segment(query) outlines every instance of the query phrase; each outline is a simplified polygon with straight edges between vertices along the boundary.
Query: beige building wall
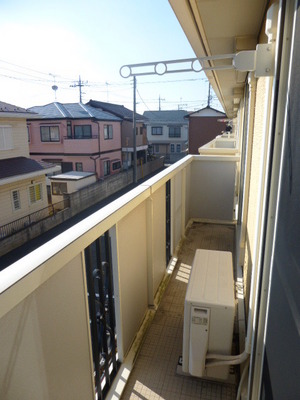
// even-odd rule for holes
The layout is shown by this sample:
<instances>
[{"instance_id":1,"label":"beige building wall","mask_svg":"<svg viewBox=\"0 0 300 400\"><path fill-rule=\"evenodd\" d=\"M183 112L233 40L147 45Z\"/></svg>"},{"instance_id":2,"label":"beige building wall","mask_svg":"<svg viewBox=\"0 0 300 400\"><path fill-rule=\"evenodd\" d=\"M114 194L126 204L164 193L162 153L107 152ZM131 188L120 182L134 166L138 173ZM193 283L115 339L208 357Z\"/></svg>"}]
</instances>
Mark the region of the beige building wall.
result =
<instances>
[{"instance_id":1,"label":"beige building wall","mask_svg":"<svg viewBox=\"0 0 300 400\"><path fill-rule=\"evenodd\" d=\"M0 159L4 159L23 156L29 158L29 153L28 136L27 132L26 119L12 118L0 118L0 126L12 126L13 144L13 149L9 150L0 150Z\"/></svg>"},{"instance_id":2,"label":"beige building wall","mask_svg":"<svg viewBox=\"0 0 300 400\"><path fill-rule=\"evenodd\" d=\"M30 179L20 180L13 183L0 186L0 199L1 209L0 222L1 226L16 220L41 209L47 207L48 203L46 187L46 182L45 175L41 175L41 176ZM40 182L42 185L42 199L34 203L30 203L29 191L29 187L35 184L39 184ZM13 203L12 192L18 189L21 208L17 210L14 210Z\"/></svg>"},{"instance_id":3,"label":"beige building wall","mask_svg":"<svg viewBox=\"0 0 300 400\"><path fill-rule=\"evenodd\" d=\"M258 239L258 230L257 221L260 204L260 188L261 176L266 171L261 171L263 153L262 148L264 142L265 129L265 106L267 95L266 78L259 78L257 82L256 100L254 114L254 122L252 146L248 150L248 155L251 159L250 172L249 193L248 210L246 224L245 255L243 269L244 267L244 284L246 291L246 297L247 301L245 303L248 309L249 303L250 287L251 277L255 255L256 240Z\"/></svg>"},{"instance_id":4,"label":"beige building wall","mask_svg":"<svg viewBox=\"0 0 300 400\"><path fill-rule=\"evenodd\" d=\"M147 265L147 249L146 214L146 204L144 202L133 211L122 219L117 225L117 236L119 245L118 250L118 263L119 285L122 289L119 295L121 308L120 312L121 318L122 333L120 338L123 355L127 353L131 345L136 332L141 324L148 306Z\"/></svg>"},{"instance_id":5,"label":"beige building wall","mask_svg":"<svg viewBox=\"0 0 300 400\"><path fill-rule=\"evenodd\" d=\"M42 273L43 277L28 277L27 281L27 287L33 288L38 281L40 286L33 291L1 318L0 329L1 356L0 383L1 399L12 400L12 399L39 400L94 399L93 368L91 358L91 345L89 335L89 322L83 264L81 254L77 254L75 258L68 262L57 272L49 278L49 271L54 269L48 266L47 273ZM72 279L72 290L66 290ZM23 291L19 289L19 293Z\"/></svg>"}]
</instances>

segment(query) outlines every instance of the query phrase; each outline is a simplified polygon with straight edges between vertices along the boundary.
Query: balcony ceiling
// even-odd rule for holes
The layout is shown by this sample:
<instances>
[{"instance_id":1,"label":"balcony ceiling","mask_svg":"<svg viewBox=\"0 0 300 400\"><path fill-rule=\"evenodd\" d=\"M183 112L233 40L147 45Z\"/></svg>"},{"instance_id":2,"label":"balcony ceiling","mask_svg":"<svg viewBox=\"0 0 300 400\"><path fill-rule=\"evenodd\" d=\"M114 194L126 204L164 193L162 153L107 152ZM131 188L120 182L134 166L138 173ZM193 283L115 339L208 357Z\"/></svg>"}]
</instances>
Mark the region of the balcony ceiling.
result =
<instances>
[{"instance_id":1,"label":"balcony ceiling","mask_svg":"<svg viewBox=\"0 0 300 400\"><path fill-rule=\"evenodd\" d=\"M201 57L233 53L244 50L253 50L258 42L266 42L267 38L265 34L259 35L263 30L264 20L269 1L264 0L168 0L175 13L197 57ZM206 71L206 74L228 117L231 118L235 117L237 110L237 106L243 92L246 73L229 70L221 71ZM231 64L231 59L225 62L223 61L211 61L211 66Z\"/></svg>"}]
</instances>

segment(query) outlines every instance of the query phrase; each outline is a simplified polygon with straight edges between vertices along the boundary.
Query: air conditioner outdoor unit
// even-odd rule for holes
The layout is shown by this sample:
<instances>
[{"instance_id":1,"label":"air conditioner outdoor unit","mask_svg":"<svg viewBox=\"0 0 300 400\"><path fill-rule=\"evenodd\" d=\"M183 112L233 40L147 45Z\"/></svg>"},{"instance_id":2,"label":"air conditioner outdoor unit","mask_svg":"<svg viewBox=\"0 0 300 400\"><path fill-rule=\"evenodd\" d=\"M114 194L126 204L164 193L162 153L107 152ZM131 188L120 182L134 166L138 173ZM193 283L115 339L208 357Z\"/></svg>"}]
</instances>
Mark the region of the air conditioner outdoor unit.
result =
<instances>
[{"instance_id":1,"label":"air conditioner outdoor unit","mask_svg":"<svg viewBox=\"0 0 300 400\"><path fill-rule=\"evenodd\" d=\"M235 311L235 303L232 258L232 254L229 252L198 249L195 255L190 276L185 299L183 341L182 371L191 375L208 379L225 380L228 378L229 370L229 365L222 366L206 367L205 362L206 354L210 353L226 355L230 355L232 348L232 341Z\"/></svg>"}]
</instances>

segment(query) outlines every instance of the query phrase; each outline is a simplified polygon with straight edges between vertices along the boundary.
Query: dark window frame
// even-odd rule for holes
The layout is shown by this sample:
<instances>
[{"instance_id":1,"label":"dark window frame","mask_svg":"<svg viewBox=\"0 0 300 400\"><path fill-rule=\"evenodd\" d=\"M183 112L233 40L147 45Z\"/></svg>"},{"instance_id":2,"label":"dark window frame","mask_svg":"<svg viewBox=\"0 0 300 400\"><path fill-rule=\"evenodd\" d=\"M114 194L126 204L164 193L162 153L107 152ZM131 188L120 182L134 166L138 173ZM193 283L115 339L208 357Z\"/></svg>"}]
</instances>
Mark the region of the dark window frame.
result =
<instances>
[{"instance_id":1,"label":"dark window frame","mask_svg":"<svg viewBox=\"0 0 300 400\"><path fill-rule=\"evenodd\" d=\"M151 134L154 135L162 135L163 133L163 127L161 126L155 126L151 127Z\"/></svg>"},{"instance_id":2,"label":"dark window frame","mask_svg":"<svg viewBox=\"0 0 300 400\"><path fill-rule=\"evenodd\" d=\"M92 138L92 127L89 123L89 125L74 125L74 139L88 139Z\"/></svg>"},{"instance_id":3,"label":"dark window frame","mask_svg":"<svg viewBox=\"0 0 300 400\"><path fill-rule=\"evenodd\" d=\"M111 164L110 160L104 160L103 163L103 172L104 176L109 176L110 174L110 168L111 170L110 165ZM108 167L105 166L108 165Z\"/></svg>"},{"instance_id":4,"label":"dark window frame","mask_svg":"<svg viewBox=\"0 0 300 400\"><path fill-rule=\"evenodd\" d=\"M49 125L45 126L40 126L40 134L41 142L60 142L60 135L59 126L57 125ZM58 130L57 131L56 133L59 135L57 137L53 136L52 137L52 132L51 132L54 128ZM47 135L48 133L48 138L46 137Z\"/></svg>"},{"instance_id":5,"label":"dark window frame","mask_svg":"<svg viewBox=\"0 0 300 400\"><path fill-rule=\"evenodd\" d=\"M113 139L113 125L111 124L105 124L104 127L104 140L109 140Z\"/></svg>"},{"instance_id":6,"label":"dark window frame","mask_svg":"<svg viewBox=\"0 0 300 400\"><path fill-rule=\"evenodd\" d=\"M81 162L75 162L75 170L81 172L83 172L83 163Z\"/></svg>"},{"instance_id":7,"label":"dark window frame","mask_svg":"<svg viewBox=\"0 0 300 400\"><path fill-rule=\"evenodd\" d=\"M59 182L53 181L51 184L51 189L52 195L58 195L56 196L63 195L65 193L67 193L67 183L65 182Z\"/></svg>"},{"instance_id":8,"label":"dark window frame","mask_svg":"<svg viewBox=\"0 0 300 400\"><path fill-rule=\"evenodd\" d=\"M177 125L173 125L175 126L169 126L169 137L174 138L180 138L181 136L181 126Z\"/></svg>"},{"instance_id":9,"label":"dark window frame","mask_svg":"<svg viewBox=\"0 0 300 400\"><path fill-rule=\"evenodd\" d=\"M67 124L67 138L72 138L72 126L71 121L68 121Z\"/></svg>"},{"instance_id":10,"label":"dark window frame","mask_svg":"<svg viewBox=\"0 0 300 400\"><path fill-rule=\"evenodd\" d=\"M116 161L112 163L112 170L114 171L120 169L121 169L121 161Z\"/></svg>"}]
</instances>

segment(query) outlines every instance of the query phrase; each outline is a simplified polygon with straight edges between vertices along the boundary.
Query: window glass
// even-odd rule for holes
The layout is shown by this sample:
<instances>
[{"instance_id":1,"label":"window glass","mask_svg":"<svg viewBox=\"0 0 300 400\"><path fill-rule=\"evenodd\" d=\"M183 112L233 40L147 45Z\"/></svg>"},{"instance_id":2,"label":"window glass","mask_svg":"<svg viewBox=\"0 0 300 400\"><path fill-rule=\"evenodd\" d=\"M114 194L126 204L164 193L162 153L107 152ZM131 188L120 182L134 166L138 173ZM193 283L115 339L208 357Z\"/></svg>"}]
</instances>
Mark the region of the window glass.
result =
<instances>
[{"instance_id":1,"label":"window glass","mask_svg":"<svg viewBox=\"0 0 300 400\"><path fill-rule=\"evenodd\" d=\"M116 170L121 168L121 162L119 161L112 163L112 170Z\"/></svg>"},{"instance_id":2,"label":"window glass","mask_svg":"<svg viewBox=\"0 0 300 400\"><path fill-rule=\"evenodd\" d=\"M29 187L29 195L30 203L32 204L37 202L41 200L42 200L42 185L40 184L36 184Z\"/></svg>"},{"instance_id":3,"label":"window glass","mask_svg":"<svg viewBox=\"0 0 300 400\"><path fill-rule=\"evenodd\" d=\"M17 210L21 209L20 197L20 193L19 190L15 190L13 191L12 192L13 209L15 210Z\"/></svg>"},{"instance_id":4,"label":"window glass","mask_svg":"<svg viewBox=\"0 0 300 400\"><path fill-rule=\"evenodd\" d=\"M179 153L181 152L181 144L177 144L176 147L176 152Z\"/></svg>"},{"instance_id":5,"label":"window glass","mask_svg":"<svg viewBox=\"0 0 300 400\"><path fill-rule=\"evenodd\" d=\"M59 127L57 126L42 126L40 127L41 141L44 142L58 142L60 141L59 132Z\"/></svg>"},{"instance_id":6,"label":"window glass","mask_svg":"<svg viewBox=\"0 0 300 400\"><path fill-rule=\"evenodd\" d=\"M92 132L91 125L75 125L74 128L74 135L75 139L84 139L91 138L92 136Z\"/></svg>"},{"instance_id":7,"label":"window glass","mask_svg":"<svg viewBox=\"0 0 300 400\"><path fill-rule=\"evenodd\" d=\"M13 145L12 128L11 126L0 126L0 150L6 150L13 149L14 147Z\"/></svg>"},{"instance_id":8,"label":"window glass","mask_svg":"<svg viewBox=\"0 0 300 400\"><path fill-rule=\"evenodd\" d=\"M51 184L52 190L52 194L55 195L63 195L63 193L67 193L67 183L59 182L52 182Z\"/></svg>"},{"instance_id":9,"label":"window glass","mask_svg":"<svg viewBox=\"0 0 300 400\"><path fill-rule=\"evenodd\" d=\"M111 125L104 125L104 137L105 141L107 139L112 139L113 137L113 126Z\"/></svg>"},{"instance_id":10,"label":"window glass","mask_svg":"<svg viewBox=\"0 0 300 400\"><path fill-rule=\"evenodd\" d=\"M110 174L110 161L104 161L104 176L106 176Z\"/></svg>"},{"instance_id":11,"label":"window glass","mask_svg":"<svg viewBox=\"0 0 300 400\"><path fill-rule=\"evenodd\" d=\"M67 121L67 136L68 138L72 138L72 128L70 120L68 123Z\"/></svg>"},{"instance_id":12,"label":"window glass","mask_svg":"<svg viewBox=\"0 0 300 400\"><path fill-rule=\"evenodd\" d=\"M83 164L80 162L76 162L75 165L76 171L83 171Z\"/></svg>"},{"instance_id":13,"label":"window glass","mask_svg":"<svg viewBox=\"0 0 300 400\"><path fill-rule=\"evenodd\" d=\"M152 127L151 129L152 135L162 135L162 127L160 126L156 126L158 127Z\"/></svg>"},{"instance_id":14,"label":"window glass","mask_svg":"<svg viewBox=\"0 0 300 400\"><path fill-rule=\"evenodd\" d=\"M181 137L181 127L179 126L170 126L169 129L169 137Z\"/></svg>"},{"instance_id":15,"label":"window glass","mask_svg":"<svg viewBox=\"0 0 300 400\"><path fill-rule=\"evenodd\" d=\"M175 146L176 145L172 144L171 143L170 148L171 153L174 153L175 151Z\"/></svg>"}]
</instances>

